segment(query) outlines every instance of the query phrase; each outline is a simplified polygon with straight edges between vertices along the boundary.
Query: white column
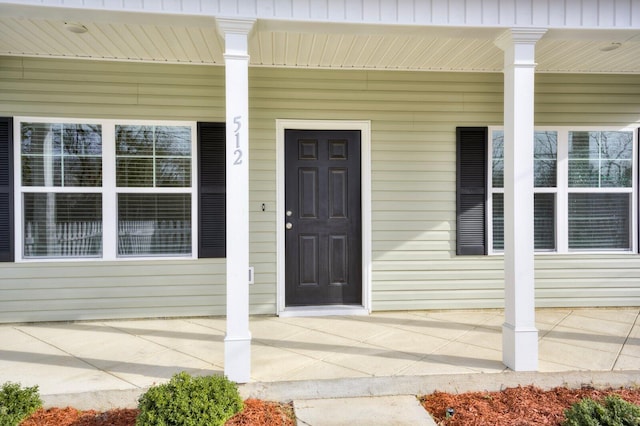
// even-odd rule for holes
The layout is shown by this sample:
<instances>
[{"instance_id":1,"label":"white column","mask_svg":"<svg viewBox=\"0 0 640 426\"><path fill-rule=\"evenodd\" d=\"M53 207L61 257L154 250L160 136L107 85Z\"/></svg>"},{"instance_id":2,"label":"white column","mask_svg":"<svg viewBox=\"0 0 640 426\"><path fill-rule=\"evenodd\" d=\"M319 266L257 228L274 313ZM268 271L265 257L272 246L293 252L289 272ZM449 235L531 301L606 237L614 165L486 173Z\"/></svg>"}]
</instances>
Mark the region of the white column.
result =
<instances>
[{"instance_id":1,"label":"white column","mask_svg":"<svg viewBox=\"0 0 640 426\"><path fill-rule=\"evenodd\" d=\"M248 78L248 36L256 20L217 19L218 27L225 40L225 69L226 117L226 229L227 309L225 345L225 374L230 380L244 384L250 380L251 364L251 335L249 329L249 171L249 155Z\"/></svg>"},{"instance_id":2,"label":"white column","mask_svg":"<svg viewBox=\"0 0 640 426\"><path fill-rule=\"evenodd\" d=\"M547 31L542 29L511 29L496 40L496 45L504 51L504 247L505 281L505 322L503 326L503 364L515 371L536 371L538 367L538 332L535 326L534 243L534 203L533 199L534 177L534 98L535 44Z\"/></svg>"}]
</instances>

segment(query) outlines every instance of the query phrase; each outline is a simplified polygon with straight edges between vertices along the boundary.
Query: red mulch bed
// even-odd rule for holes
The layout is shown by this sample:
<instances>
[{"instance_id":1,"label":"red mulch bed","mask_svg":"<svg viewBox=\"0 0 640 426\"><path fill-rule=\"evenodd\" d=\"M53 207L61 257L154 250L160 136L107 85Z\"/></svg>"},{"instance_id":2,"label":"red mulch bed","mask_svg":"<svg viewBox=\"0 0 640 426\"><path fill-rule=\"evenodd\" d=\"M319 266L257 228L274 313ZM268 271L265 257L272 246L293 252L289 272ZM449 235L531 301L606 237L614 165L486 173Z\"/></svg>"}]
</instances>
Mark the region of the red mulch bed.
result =
<instances>
[{"instance_id":1,"label":"red mulch bed","mask_svg":"<svg viewBox=\"0 0 640 426\"><path fill-rule=\"evenodd\" d=\"M243 411L226 422L225 426L251 426L255 425L262 426L295 426L295 417L292 404L282 404L274 402L270 402L254 399L249 399L245 401L245 407Z\"/></svg>"},{"instance_id":2,"label":"red mulch bed","mask_svg":"<svg viewBox=\"0 0 640 426\"><path fill-rule=\"evenodd\" d=\"M40 409L20 424L23 426L101 426L105 425L120 426L126 426L135 425L135 420L138 413L138 409L115 409L102 413L94 410L80 411L70 407L60 408Z\"/></svg>"},{"instance_id":3,"label":"red mulch bed","mask_svg":"<svg viewBox=\"0 0 640 426\"><path fill-rule=\"evenodd\" d=\"M628 401L640 405L640 389L599 390L588 387L577 389L557 388L547 391L531 386L510 388L500 392L471 392L459 394L436 392L421 398L422 404L441 426L488 426L505 425L512 426L561 425L564 419L564 410L585 397L600 400L613 392ZM101 413L93 410L81 412L68 407L64 408L41 409L23 422L20 426L134 426L137 413L137 409L116 409ZM226 426L293 426L295 417L291 405L252 399L247 399L245 403L245 410L226 422ZM447 417L447 409L454 409L454 415Z\"/></svg>"},{"instance_id":4,"label":"red mulch bed","mask_svg":"<svg viewBox=\"0 0 640 426\"><path fill-rule=\"evenodd\" d=\"M436 392L421 398L422 404L441 426L494 426L498 425L521 426L546 425L561 425L564 420L564 410L585 397L589 397L595 400L601 400L607 395L614 393L633 404L640 404L640 389L597 390L589 387L579 389L555 388L546 392L534 386L525 387L510 388L500 392L473 392L458 394L451 394ZM454 415L447 417L447 409L454 409Z\"/></svg>"},{"instance_id":5,"label":"red mulch bed","mask_svg":"<svg viewBox=\"0 0 640 426\"><path fill-rule=\"evenodd\" d=\"M92 410L81 411L69 407L61 408L40 409L27 419L21 423L21 426L134 426L136 417L138 413L138 409L115 409L104 412L100 412ZM247 399L245 403L245 409L227 422L225 426L294 426L293 408L289 405L252 399Z\"/></svg>"}]
</instances>

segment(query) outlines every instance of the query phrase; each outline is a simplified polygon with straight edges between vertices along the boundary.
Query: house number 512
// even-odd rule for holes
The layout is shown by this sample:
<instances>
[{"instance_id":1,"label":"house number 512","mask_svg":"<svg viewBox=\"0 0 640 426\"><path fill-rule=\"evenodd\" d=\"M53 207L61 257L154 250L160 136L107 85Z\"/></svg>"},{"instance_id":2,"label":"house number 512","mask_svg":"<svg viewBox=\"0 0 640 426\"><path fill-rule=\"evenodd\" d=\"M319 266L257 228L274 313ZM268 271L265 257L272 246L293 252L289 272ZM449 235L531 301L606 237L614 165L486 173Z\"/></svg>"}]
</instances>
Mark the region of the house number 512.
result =
<instances>
[{"instance_id":1,"label":"house number 512","mask_svg":"<svg viewBox=\"0 0 640 426\"><path fill-rule=\"evenodd\" d=\"M243 153L240 147L240 130L242 126L241 119L242 121L242 116L234 116L233 123L237 126L234 130L234 135L236 144L235 149L233 154L234 156L234 160L233 165L242 165L242 159Z\"/></svg>"}]
</instances>

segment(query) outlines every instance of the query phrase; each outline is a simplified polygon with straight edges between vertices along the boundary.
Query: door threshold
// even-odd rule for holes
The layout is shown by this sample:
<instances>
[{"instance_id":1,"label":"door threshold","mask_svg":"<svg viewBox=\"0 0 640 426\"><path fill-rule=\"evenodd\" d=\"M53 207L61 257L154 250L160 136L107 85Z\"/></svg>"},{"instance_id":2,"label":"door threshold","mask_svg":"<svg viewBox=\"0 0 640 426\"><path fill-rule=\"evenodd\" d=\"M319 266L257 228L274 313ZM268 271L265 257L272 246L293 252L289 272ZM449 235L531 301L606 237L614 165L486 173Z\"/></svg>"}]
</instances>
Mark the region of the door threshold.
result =
<instances>
[{"instance_id":1,"label":"door threshold","mask_svg":"<svg viewBox=\"0 0 640 426\"><path fill-rule=\"evenodd\" d=\"M332 316L362 316L369 315L369 312L363 306L349 305L328 305L324 306L311 306L287 307L279 313L279 317L309 317Z\"/></svg>"}]
</instances>

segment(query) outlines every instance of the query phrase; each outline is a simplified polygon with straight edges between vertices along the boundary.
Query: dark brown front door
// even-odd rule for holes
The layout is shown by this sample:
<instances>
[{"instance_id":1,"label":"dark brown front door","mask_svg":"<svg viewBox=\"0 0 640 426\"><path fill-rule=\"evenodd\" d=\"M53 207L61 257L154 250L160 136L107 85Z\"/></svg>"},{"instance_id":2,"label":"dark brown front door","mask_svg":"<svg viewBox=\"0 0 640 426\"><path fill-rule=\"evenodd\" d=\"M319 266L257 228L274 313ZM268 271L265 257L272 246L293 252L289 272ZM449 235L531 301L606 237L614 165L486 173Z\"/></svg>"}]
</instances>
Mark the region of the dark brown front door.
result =
<instances>
[{"instance_id":1,"label":"dark brown front door","mask_svg":"<svg viewBox=\"0 0 640 426\"><path fill-rule=\"evenodd\" d=\"M286 214L285 261L286 265L285 280L285 306L297 306L343 304L362 304L361 237L361 200L360 131L345 131L285 130L285 208Z\"/></svg>"}]
</instances>

